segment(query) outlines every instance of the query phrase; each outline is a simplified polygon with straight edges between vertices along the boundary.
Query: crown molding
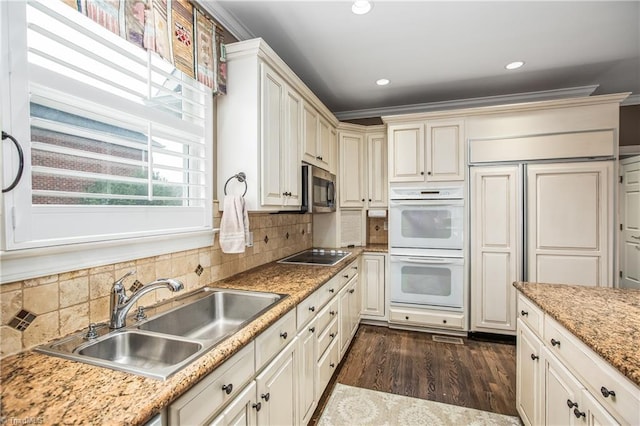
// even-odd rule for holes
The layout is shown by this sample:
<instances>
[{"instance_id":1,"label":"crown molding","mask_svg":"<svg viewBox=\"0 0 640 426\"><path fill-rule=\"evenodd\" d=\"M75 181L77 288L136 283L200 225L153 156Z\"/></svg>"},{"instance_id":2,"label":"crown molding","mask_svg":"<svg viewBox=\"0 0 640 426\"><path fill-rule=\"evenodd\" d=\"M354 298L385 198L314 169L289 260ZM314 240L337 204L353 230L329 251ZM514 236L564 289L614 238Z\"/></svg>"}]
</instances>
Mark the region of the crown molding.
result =
<instances>
[{"instance_id":1,"label":"crown molding","mask_svg":"<svg viewBox=\"0 0 640 426\"><path fill-rule=\"evenodd\" d=\"M215 18L221 25L225 27L227 31L240 41L255 38L255 35L232 14L217 1L211 0L201 0L196 3Z\"/></svg>"},{"instance_id":2,"label":"crown molding","mask_svg":"<svg viewBox=\"0 0 640 426\"><path fill-rule=\"evenodd\" d=\"M401 106L386 107L348 111L336 112L333 114L340 120L375 117L389 115L395 115L456 109L519 103L537 101L589 96L595 91L598 85L591 85L589 86L584 86L551 90L474 98L418 104L413 104Z\"/></svg>"},{"instance_id":3,"label":"crown molding","mask_svg":"<svg viewBox=\"0 0 640 426\"><path fill-rule=\"evenodd\" d=\"M633 94L629 96L620 104L623 106L633 105L637 105L640 104L640 94Z\"/></svg>"}]
</instances>

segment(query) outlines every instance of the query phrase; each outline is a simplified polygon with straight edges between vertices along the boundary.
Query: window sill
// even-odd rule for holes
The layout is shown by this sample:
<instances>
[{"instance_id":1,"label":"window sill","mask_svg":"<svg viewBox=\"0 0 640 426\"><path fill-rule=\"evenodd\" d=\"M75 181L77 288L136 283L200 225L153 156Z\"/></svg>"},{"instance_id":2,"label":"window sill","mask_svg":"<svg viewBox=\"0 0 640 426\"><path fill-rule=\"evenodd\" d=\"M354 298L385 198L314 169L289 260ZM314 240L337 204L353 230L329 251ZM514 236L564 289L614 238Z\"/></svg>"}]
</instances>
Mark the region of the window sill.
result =
<instances>
[{"instance_id":1,"label":"window sill","mask_svg":"<svg viewBox=\"0 0 640 426\"><path fill-rule=\"evenodd\" d=\"M219 229L208 229L208 230L166 235L88 243L0 252L0 284L7 283L44 276L138 259L148 257L212 246L215 233L219 233Z\"/></svg>"}]
</instances>

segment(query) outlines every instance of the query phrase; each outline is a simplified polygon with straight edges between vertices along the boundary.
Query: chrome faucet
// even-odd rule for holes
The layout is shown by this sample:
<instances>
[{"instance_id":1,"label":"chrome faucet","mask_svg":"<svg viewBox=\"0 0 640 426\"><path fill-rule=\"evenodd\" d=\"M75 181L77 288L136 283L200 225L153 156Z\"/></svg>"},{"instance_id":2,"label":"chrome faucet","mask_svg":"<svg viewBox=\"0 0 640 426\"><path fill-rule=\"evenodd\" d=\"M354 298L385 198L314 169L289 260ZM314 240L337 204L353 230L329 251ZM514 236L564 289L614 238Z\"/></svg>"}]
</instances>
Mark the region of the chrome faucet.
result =
<instances>
[{"instance_id":1,"label":"chrome faucet","mask_svg":"<svg viewBox=\"0 0 640 426\"><path fill-rule=\"evenodd\" d=\"M133 293L130 297L126 295L126 290L123 284L124 279L136 273L134 271L130 271L114 283L111 290L110 301L110 320L109 329L118 329L126 326L126 317L129 311L134 304L138 300L144 295L149 292L161 288L167 288L173 292L179 291L184 288L182 282L174 279L161 278L143 286Z\"/></svg>"}]
</instances>

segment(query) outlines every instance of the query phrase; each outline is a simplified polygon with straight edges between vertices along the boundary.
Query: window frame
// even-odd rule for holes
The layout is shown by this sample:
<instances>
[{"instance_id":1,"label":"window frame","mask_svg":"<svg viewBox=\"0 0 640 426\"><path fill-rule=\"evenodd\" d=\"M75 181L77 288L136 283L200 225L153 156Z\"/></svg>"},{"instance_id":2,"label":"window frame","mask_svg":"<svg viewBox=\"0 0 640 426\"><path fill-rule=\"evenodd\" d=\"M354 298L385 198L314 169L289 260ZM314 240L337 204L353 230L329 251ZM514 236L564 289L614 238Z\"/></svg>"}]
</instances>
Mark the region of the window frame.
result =
<instances>
[{"instance_id":1,"label":"window frame","mask_svg":"<svg viewBox=\"0 0 640 426\"><path fill-rule=\"evenodd\" d=\"M169 253L211 246L214 232L213 225L214 128L215 106L213 95L205 97L204 154L205 188L204 206L197 226L165 227L151 231L137 232L130 230L125 233L112 232L108 235L100 235L100 224L96 223L94 233L92 237L48 240L36 240L28 237L20 242L15 242L16 228L20 233L20 222L25 216L16 212L25 212L25 205L32 209L30 131L29 102L29 78L25 70L27 62L26 17L26 1L16 2L0 2L0 49L2 61L0 91L3 95L0 107L0 120L3 130L15 137L20 143L24 152L24 173L21 181L14 190L3 194L0 203L0 219L2 230L0 241L0 284L19 280ZM2 181L4 186L14 178L19 160L12 144L3 143L0 152L0 162L3 166ZM141 206L101 206L122 211L154 213L152 209ZM78 214L89 213L91 206L74 206ZM32 206L42 210L56 211L46 206ZM163 206L164 212L169 210Z\"/></svg>"}]
</instances>

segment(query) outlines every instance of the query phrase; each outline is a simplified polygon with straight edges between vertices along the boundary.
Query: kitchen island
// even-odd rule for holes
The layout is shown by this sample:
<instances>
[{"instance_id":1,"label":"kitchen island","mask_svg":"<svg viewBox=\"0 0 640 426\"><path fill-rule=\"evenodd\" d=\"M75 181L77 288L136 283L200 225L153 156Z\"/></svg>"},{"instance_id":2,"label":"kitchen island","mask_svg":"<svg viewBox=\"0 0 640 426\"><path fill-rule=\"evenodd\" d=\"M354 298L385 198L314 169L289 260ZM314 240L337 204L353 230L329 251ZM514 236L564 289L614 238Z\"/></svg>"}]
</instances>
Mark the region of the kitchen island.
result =
<instances>
[{"instance_id":1,"label":"kitchen island","mask_svg":"<svg viewBox=\"0 0 640 426\"><path fill-rule=\"evenodd\" d=\"M589 425L598 420L608 423L635 424L640 420L640 290L521 282L513 283L520 293L518 300L518 366L517 403L519 412L525 424L547 424L568 422L573 418L586 417Z\"/></svg>"},{"instance_id":2,"label":"kitchen island","mask_svg":"<svg viewBox=\"0 0 640 426\"><path fill-rule=\"evenodd\" d=\"M211 284L215 287L282 293L288 296L268 311L219 344L213 349L165 381L158 380L46 355L30 350L5 358L0 362L1 404L0 420L7 423L36 424L70 423L75 424L144 424L244 347L334 276L362 253L363 248L350 249L351 254L346 261L330 267L289 265L272 262Z\"/></svg>"}]
</instances>

